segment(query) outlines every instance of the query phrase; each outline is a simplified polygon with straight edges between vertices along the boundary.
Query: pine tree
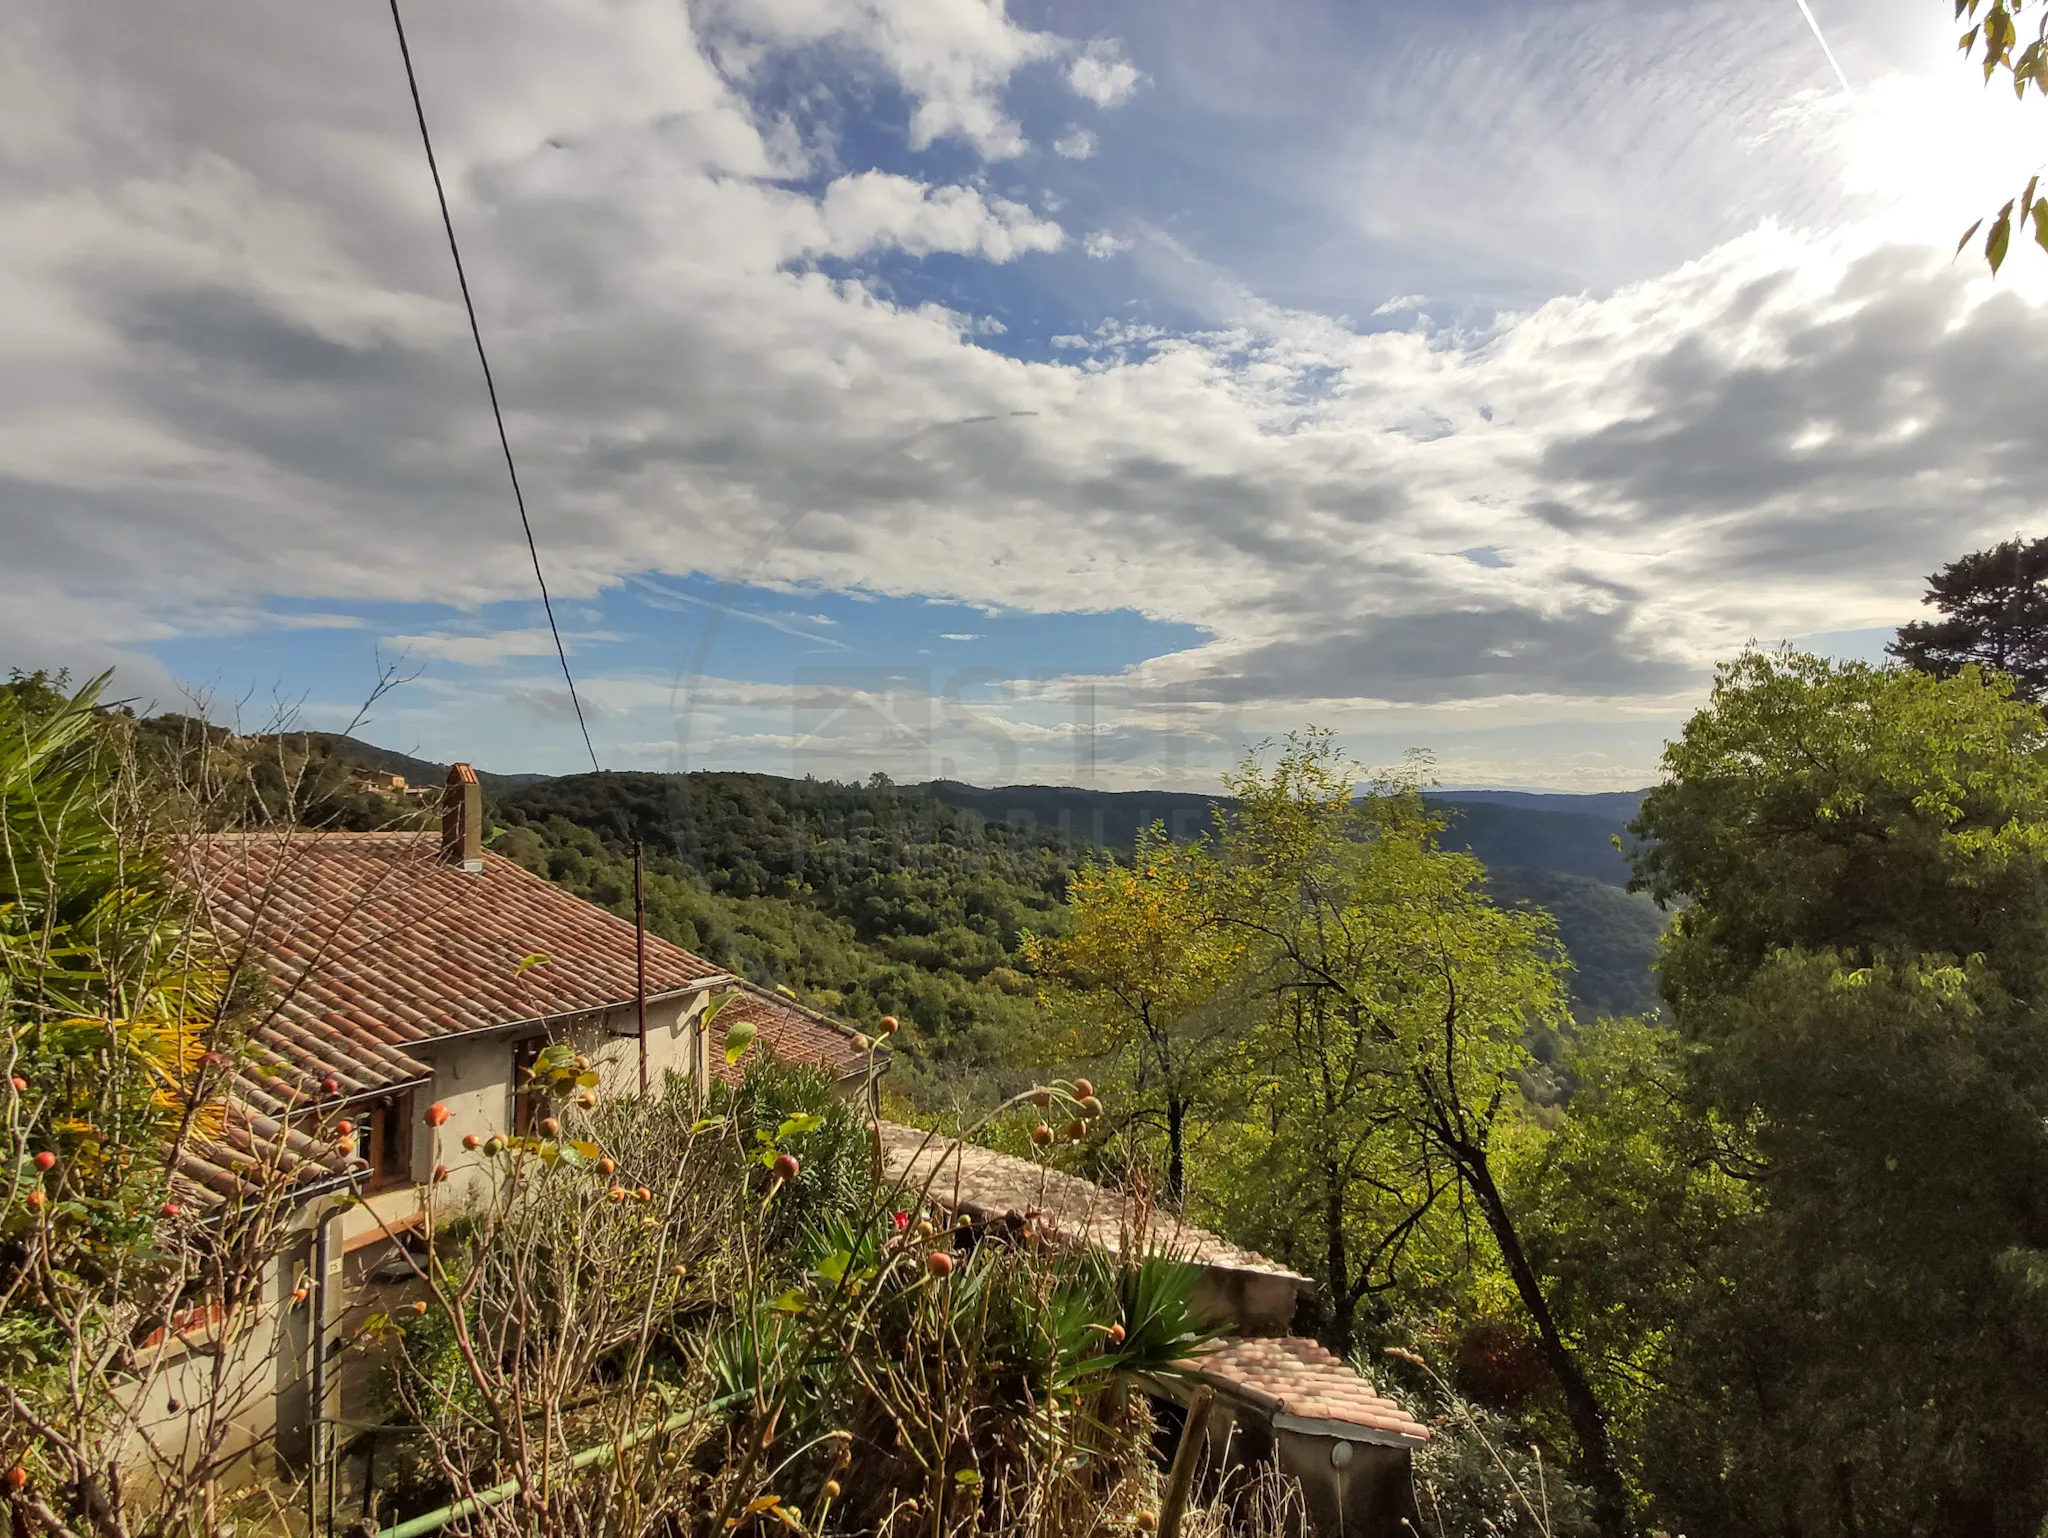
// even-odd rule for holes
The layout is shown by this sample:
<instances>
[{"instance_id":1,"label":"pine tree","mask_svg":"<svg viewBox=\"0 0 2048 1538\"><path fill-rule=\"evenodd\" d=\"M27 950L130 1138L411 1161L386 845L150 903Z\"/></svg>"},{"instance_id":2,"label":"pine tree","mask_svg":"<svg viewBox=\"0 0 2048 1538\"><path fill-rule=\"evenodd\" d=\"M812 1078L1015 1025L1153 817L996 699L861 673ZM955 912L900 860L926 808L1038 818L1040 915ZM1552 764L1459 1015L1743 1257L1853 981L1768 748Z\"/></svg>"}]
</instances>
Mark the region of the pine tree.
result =
<instances>
[{"instance_id":1,"label":"pine tree","mask_svg":"<svg viewBox=\"0 0 2048 1538\"><path fill-rule=\"evenodd\" d=\"M1960 558L1930 577L1924 601L1940 610L1943 620L1906 623L1888 652L1914 669L1949 677L1971 662L2010 675L2019 693L2037 702L2048 696L2048 537L2024 542L2016 538Z\"/></svg>"}]
</instances>

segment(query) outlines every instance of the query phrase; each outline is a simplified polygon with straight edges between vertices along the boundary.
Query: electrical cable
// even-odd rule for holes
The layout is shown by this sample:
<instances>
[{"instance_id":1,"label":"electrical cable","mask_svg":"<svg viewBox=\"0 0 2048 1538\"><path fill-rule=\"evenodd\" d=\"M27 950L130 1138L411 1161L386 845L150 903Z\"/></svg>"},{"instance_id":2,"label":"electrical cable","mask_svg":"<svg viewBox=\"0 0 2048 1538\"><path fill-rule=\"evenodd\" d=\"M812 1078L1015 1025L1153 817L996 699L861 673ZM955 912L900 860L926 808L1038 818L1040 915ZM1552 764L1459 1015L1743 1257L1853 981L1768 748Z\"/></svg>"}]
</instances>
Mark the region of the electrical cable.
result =
<instances>
[{"instance_id":1,"label":"electrical cable","mask_svg":"<svg viewBox=\"0 0 2048 1538\"><path fill-rule=\"evenodd\" d=\"M585 714L556 621L495 386L429 131L397 0L390 0L390 8L405 71L457 278L486 387L517 509L549 626L577 720L594 771L602 772L590 735Z\"/></svg>"}]
</instances>

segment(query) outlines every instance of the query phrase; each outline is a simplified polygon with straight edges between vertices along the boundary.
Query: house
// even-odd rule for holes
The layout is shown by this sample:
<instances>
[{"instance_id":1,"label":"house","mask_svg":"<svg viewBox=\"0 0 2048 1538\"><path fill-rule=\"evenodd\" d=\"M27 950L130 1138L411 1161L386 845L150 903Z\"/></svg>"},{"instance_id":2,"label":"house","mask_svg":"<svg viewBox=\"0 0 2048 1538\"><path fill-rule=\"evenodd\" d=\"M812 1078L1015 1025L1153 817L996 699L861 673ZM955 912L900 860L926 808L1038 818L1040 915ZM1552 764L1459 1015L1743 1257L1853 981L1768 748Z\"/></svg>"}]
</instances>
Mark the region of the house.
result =
<instances>
[{"instance_id":1,"label":"house","mask_svg":"<svg viewBox=\"0 0 2048 1538\"><path fill-rule=\"evenodd\" d=\"M1214 1392L1194 1435L1201 1438L1202 1476L1211 1488L1233 1470L1273 1464L1299 1482L1311 1527L1320 1538L1400 1538L1421 1528L1413 1494L1412 1453L1428 1441L1429 1431L1352 1367L1314 1341L1288 1335L1301 1295L1314 1285L1309 1278L1149 1204L1138 1194L1115 1191L1027 1160L883 1122L881 1134L884 1173L941 1210L982 1223L1025 1225L1051 1240L1115 1253L1170 1255L1200 1272L1193 1306L1223 1337L1194 1359L1188 1379L1151 1384L1162 1423L1179 1439L1197 1382Z\"/></svg>"},{"instance_id":2,"label":"house","mask_svg":"<svg viewBox=\"0 0 2048 1538\"><path fill-rule=\"evenodd\" d=\"M283 1188L294 1209L296 1241L279 1260L264 1311L267 1325L246 1331L240 1350L254 1364L239 1388L250 1446L321 1465L321 1430L336 1419L362 1419L363 1384L328 1369L349 1312L411 1272L396 1252L427 1216L464 1205L485 1178L483 1153L463 1150L464 1136L524 1132L535 1111L521 1074L549 1042L575 1043L613 1091L659 1084L672 1072L705 1086L731 1073L721 1050L730 1025L746 1018L779 1056L820 1065L847 1084L865 1082L870 1054L850 1028L770 992L561 889L484 847L480 787L470 767L456 764L444 789L440 832L272 832L211 837L193 847L187 869L237 986L259 994L252 1045L263 1058L239 1072L217 1133L184 1151L177 1170L183 1201L223 1210ZM204 1393L209 1364L197 1353L190 1372L165 1372L145 1415L153 1434L176 1445L176 1405ZM198 1300L190 1335L150 1344L166 1353L203 1345L212 1317ZM437 1136L423 1124L428 1105L448 1111ZM729 996L706 1030L709 1002Z\"/></svg>"}]
</instances>

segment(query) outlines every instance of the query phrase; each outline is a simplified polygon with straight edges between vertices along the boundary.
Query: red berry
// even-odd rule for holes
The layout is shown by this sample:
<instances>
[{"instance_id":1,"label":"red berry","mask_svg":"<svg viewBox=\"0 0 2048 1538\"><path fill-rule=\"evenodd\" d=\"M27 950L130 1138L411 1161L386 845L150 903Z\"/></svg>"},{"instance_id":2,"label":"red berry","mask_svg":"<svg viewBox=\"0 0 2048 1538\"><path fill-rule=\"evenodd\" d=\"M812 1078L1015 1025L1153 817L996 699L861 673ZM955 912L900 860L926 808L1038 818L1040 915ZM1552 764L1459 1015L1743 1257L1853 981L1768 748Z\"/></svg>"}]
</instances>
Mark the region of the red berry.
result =
<instances>
[{"instance_id":1,"label":"red berry","mask_svg":"<svg viewBox=\"0 0 2048 1538\"><path fill-rule=\"evenodd\" d=\"M940 1278L948 1276L954 1267L954 1260L950 1253L943 1251L935 1251L928 1256L926 1264L932 1276Z\"/></svg>"},{"instance_id":2,"label":"red berry","mask_svg":"<svg viewBox=\"0 0 2048 1538\"><path fill-rule=\"evenodd\" d=\"M900 1023L897 1017L893 1015L886 1015L879 1021L879 1028L884 1035L892 1035L898 1031Z\"/></svg>"},{"instance_id":3,"label":"red berry","mask_svg":"<svg viewBox=\"0 0 2048 1538\"><path fill-rule=\"evenodd\" d=\"M1032 1143L1041 1147L1049 1144L1052 1140L1052 1133L1050 1127L1041 1122L1033 1128L1031 1134Z\"/></svg>"},{"instance_id":4,"label":"red berry","mask_svg":"<svg viewBox=\"0 0 2048 1538\"><path fill-rule=\"evenodd\" d=\"M340 1089L340 1085L336 1079L330 1076L322 1080L321 1088L324 1093L331 1095L338 1093Z\"/></svg>"},{"instance_id":5,"label":"red berry","mask_svg":"<svg viewBox=\"0 0 2048 1538\"><path fill-rule=\"evenodd\" d=\"M465 1134L462 1140L462 1147L469 1151L477 1151L482 1145L483 1139L476 1133Z\"/></svg>"},{"instance_id":6,"label":"red berry","mask_svg":"<svg viewBox=\"0 0 2048 1538\"><path fill-rule=\"evenodd\" d=\"M26 1194L25 1201L31 1209L39 1208L44 1205L47 1199L44 1192L39 1188L31 1188Z\"/></svg>"},{"instance_id":7,"label":"red berry","mask_svg":"<svg viewBox=\"0 0 2048 1538\"><path fill-rule=\"evenodd\" d=\"M26 1470L19 1463L7 1470L6 1481L9 1487L14 1490L21 1490L28 1484L28 1476Z\"/></svg>"},{"instance_id":8,"label":"red berry","mask_svg":"<svg viewBox=\"0 0 2048 1538\"><path fill-rule=\"evenodd\" d=\"M1076 1099L1084 1100L1094 1096L1095 1092L1092 1082L1084 1078L1075 1080L1073 1084L1073 1089Z\"/></svg>"},{"instance_id":9,"label":"red berry","mask_svg":"<svg viewBox=\"0 0 2048 1538\"><path fill-rule=\"evenodd\" d=\"M651 1189L643 1185L636 1188L633 1194L637 1200L643 1203L651 1202L652 1194Z\"/></svg>"},{"instance_id":10,"label":"red berry","mask_svg":"<svg viewBox=\"0 0 2048 1538\"><path fill-rule=\"evenodd\" d=\"M560 1121L556 1118L551 1116L543 1118L539 1124L540 1130L545 1136L554 1137L560 1133Z\"/></svg>"},{"instance_id":11,"label":"red berry","mask_svg":"<svg viewBox=\"0 0 2048 1538\"><path fill-rule=\"evenodd\" d=\"M608 1199L615 1203L621 1203L625 1199L626 1193L623 1187L614 1185L607 1192Z\"/></svg>"},{"instance_id":12,"label":"red berry","mask_svg":"<svg viewBox=\"0 0 2048 1538\"><path fill-rule=\"evenodd\" d=\"M29 1087L28 1083L25 1078L15 1075L10 1078L10 1085L16 1093L26 1093Z\"/></svg>"},{"instance_id":13,"label":"red berry","mask_svg":"<svg viewBox=\"0 0 2048 1538\"><path fill-rule=\"evenodd\" d=\"M783 1153L774 1161L772 1172L776 1179L786 1182L796 1178L800 1169L799 1161L792 1155Z\"/></svg>"},{"instance_id":14,"label":"red berry","mask_svg":"<svg viewBox=\"0 0 2048 1538\"><path fill-rule=\"evenodd\" d=\"M175 1202L165 1202L160 1209L161 1216L174 1219L181 1215L181 1206Z\"/></svg>"},{"instance_id":15,"label":"red berry","mask_svg":"<svg viewBox=\"0 0 2048 1538\"><path fill-rule=\"evenodd\" d=\"M57 1162L55 1153L47 1150L36 1152L33 1161L39 1171L49 1171Z\"/></svg>"},{"instance_id":16,"label":"red berry","mask_svg":"<svg viewBox=\"0 0 2048 1538\"><path fill-rule=\"evenodd\" d=\"M423 1117L429 1126L437 1128L446 1124L450 1114L447 1107L441 1103L437 1102L429 1106Z\"/></svg>"},{"instance_id":17,"label":"red berry","mask_svg":"<svg viewBox=\"0 0 2048 1538\"><path fill-rule=\"evenodd\" d=\"M617 1168L616 1161L607 1155L599 1161L600 1172L608 1176L614 1174Z\"/></svg>"},{"instance_id":18,"label":"red berry","mask_svg":"<svg viewBox=\"0 0 2048 1538\"><path fill-rule=\"evenodd\" d=\"M1112 1324L1108 1332L1108 1338L1113 1345L1121 1345L1126 1337L1126 1330L1120 1322Z\"/></svg>"},{"instance_id":19,"label":"red berry","mask_svg":"<svg viewBox=\"0 0 2048 1538\"><path fill-rule=\"evenodd\" d=\"M345 1119L337 1123L335 1130L337 1137L345 1138L353 1134L355 1128L352 1121Z\"/></svg>"},{"instance_id":20,"label":"red berry","mask_svg":"<svg viewBox=\"0 0 2048 1538\"><path fill-rule=\"evenodd\" d=\"M433 1180L437 1183L444 1182L449 1179L451 1173L448 1167L444 1165L436 1165L433 1174Z\"/></svg>"}]
</instances>

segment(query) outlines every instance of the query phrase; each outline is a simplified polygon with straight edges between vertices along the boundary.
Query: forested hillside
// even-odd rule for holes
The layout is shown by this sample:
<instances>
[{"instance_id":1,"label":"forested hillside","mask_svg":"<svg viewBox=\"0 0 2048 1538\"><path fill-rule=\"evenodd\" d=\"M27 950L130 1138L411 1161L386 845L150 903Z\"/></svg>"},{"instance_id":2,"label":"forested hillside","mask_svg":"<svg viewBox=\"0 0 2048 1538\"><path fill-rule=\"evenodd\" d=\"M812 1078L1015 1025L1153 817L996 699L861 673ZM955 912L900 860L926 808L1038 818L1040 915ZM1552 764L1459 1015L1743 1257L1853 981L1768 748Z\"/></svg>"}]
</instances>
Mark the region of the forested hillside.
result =
<instances>
[{"instance_id":1,"label":"forested hillside","mask_svg":"<svg viewBox=\"0 0 2048 1538\"><path fill-rule=\"evenodd\" d=\"M1175 793L1104 793L1069 787L860 786L736 773L664 774L614 773L499 787L491 805L506 828L501 851L617 912L630 911L632 842L648 851L648 920L657 931L761 981L791 987L812 1005L863 1022L896 1012L917 1024L904 1043L916 1072L977 1070L1014 1057L1015 1038L1035 1022L1019 949L1021 935L1058 929L1068 874L1092 847L1127 856L1140 829L1158 821L1182 837L1206 832L1221 798ZM1444 801L1446 847L1469 850L1488 864L1497 899L1549 909L1572 961L1571 994L1581 1013L1634 1012L1655 1006L1650 967L1663 917L1647 899L1621 890L1626 866L1613 846L1618 820Z\"/></svg>"}]
</instances>

